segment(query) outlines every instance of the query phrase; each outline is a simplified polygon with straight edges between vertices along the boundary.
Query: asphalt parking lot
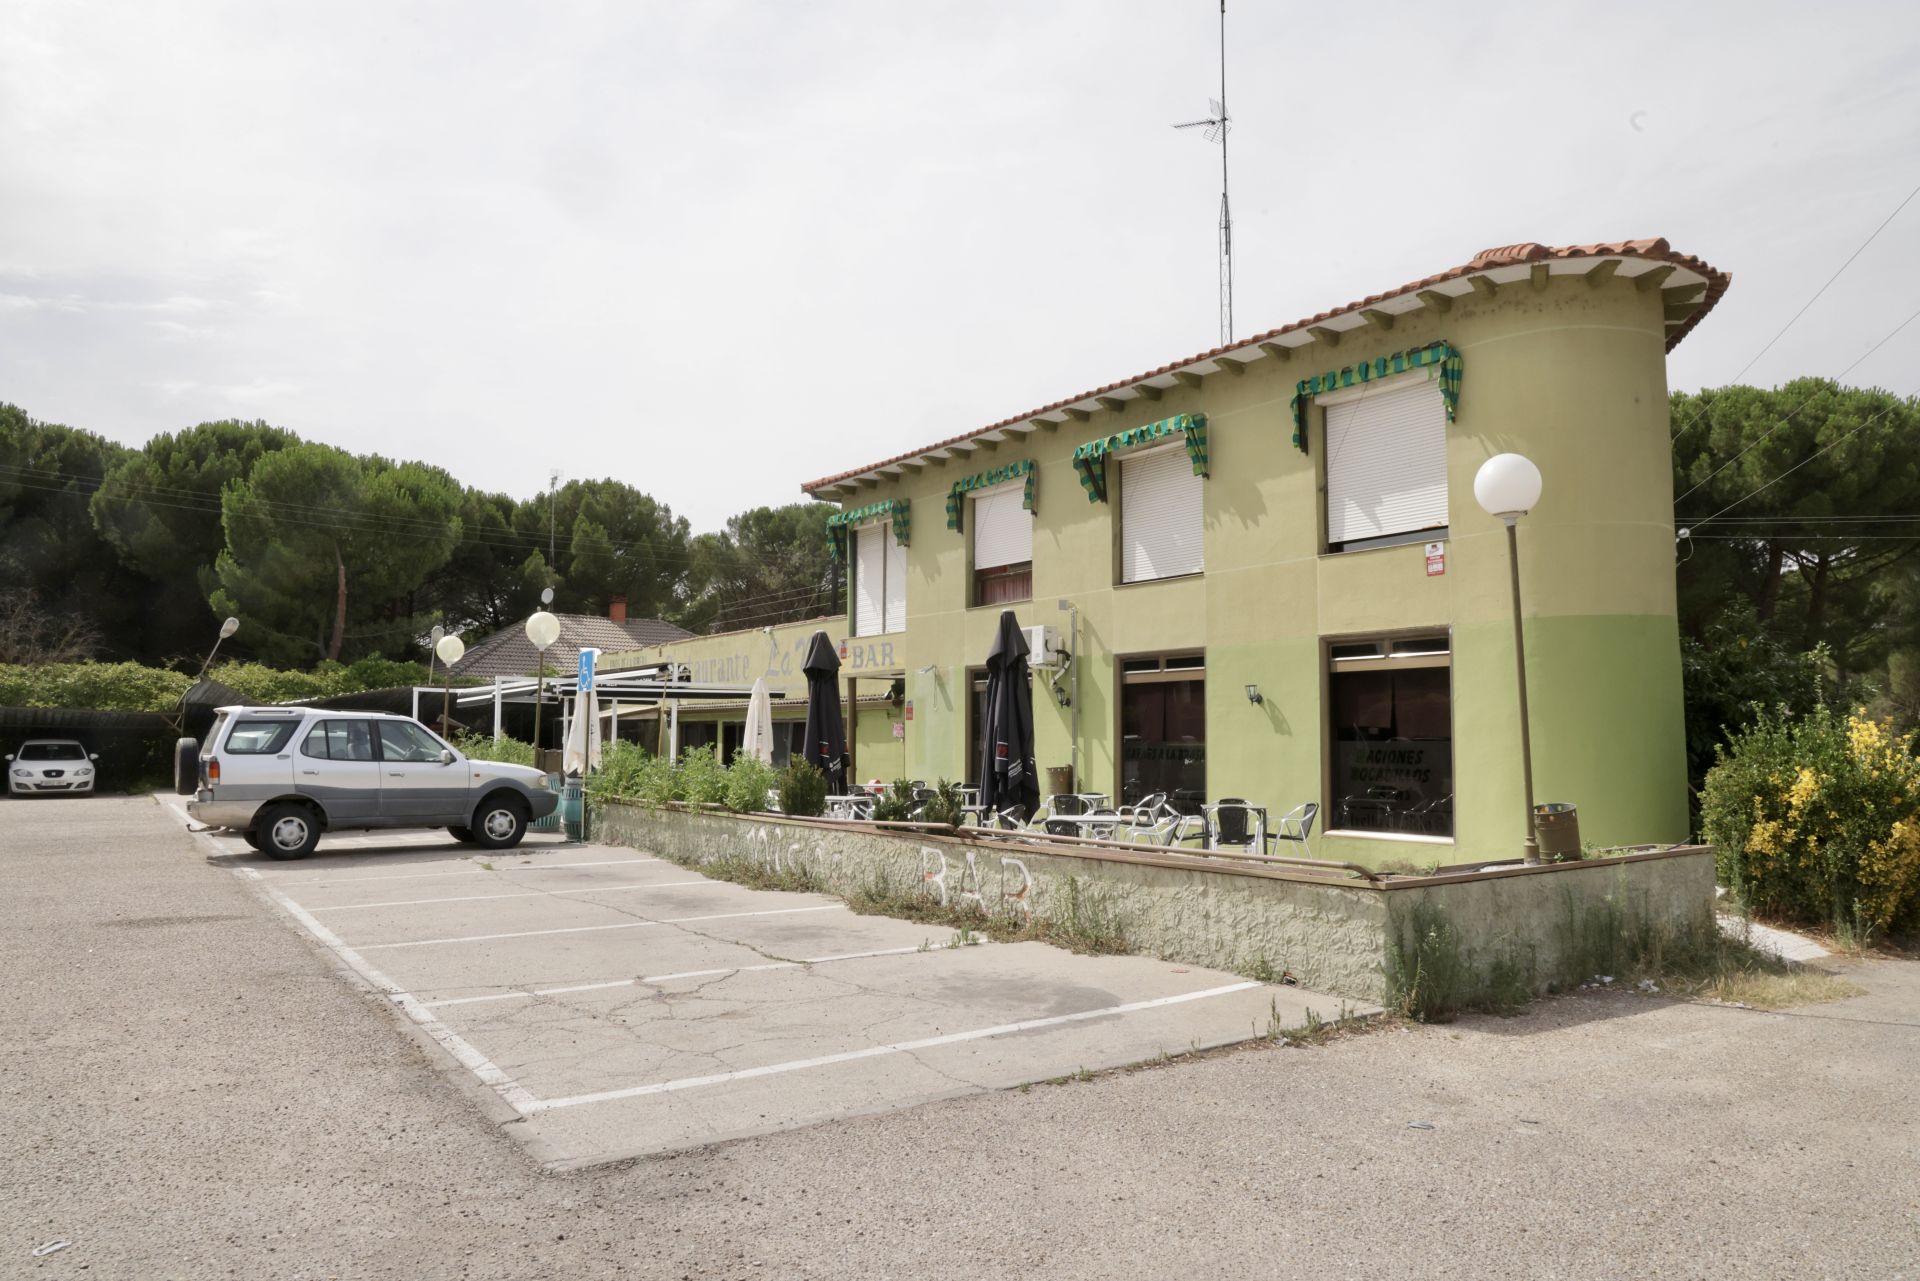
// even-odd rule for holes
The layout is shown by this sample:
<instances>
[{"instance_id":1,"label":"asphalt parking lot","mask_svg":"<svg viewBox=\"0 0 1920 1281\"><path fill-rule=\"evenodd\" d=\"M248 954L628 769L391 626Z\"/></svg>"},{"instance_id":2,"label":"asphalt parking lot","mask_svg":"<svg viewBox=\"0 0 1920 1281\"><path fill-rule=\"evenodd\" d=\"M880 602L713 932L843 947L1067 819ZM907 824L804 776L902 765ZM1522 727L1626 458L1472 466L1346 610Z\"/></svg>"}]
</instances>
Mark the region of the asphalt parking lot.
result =
<instances>
[{"instance_id":1,"label":"asphalt parking lot","mask_svg":"<svg viewBox=\"0 0 1920 1281\"><path fill-rule=\"evenodd\" d=\"M746 889L631 849L575 844L536 834L516 851L480 854L435 831L329 837L313 859L284 863L260 857L233 834L200 833L212 864L235 873L457 1062L477 1102L544 1165L571 1169L1151 1060L1161 1055L1224 1045L1344 1012L1338 999L1143 957L1083 957L1039 943L975 944L943 928L853 913L831 896Z\"/></svg>"}]
</instances>

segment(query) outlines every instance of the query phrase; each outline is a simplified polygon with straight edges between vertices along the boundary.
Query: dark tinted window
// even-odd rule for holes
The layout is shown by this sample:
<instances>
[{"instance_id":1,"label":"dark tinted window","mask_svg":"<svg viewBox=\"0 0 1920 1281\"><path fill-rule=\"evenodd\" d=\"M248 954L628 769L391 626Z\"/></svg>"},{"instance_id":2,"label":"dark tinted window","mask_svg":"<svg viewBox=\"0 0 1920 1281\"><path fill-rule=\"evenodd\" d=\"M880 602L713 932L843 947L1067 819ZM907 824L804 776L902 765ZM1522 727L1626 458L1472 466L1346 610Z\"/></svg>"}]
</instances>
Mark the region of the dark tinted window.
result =
<instances>
[{"instance_id":1,"label":"dark tinted window","mask_svg":"<svg viewBox=\"0 0 1920 1281\"><path fill-rule=\"evenodd\" d=\"M297 720L289 718L277 720L240 720L233 727L226 739L224 750L231 754L274 754L283 751L297 726Z\"/></svg>"},{"instance_id":2,"label":"dark tinted window","mask_svg":"<svg viewBox=\"0 0 1920 1281\"><path fill-rule=\"evenodd\" d=\"M23 761L76 761L86 759L86 753L78 744L62 743L32 743L23 745L17 758Z\"/></svg>"}]
</instances>

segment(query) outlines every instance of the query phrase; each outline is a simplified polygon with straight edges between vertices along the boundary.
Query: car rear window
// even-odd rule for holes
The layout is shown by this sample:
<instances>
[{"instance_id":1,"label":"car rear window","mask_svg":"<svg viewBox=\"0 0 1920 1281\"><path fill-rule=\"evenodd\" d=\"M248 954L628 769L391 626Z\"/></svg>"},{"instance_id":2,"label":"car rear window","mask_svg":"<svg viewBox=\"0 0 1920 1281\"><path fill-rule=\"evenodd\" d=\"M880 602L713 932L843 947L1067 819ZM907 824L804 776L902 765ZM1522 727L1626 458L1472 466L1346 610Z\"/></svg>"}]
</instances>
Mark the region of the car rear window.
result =
<instances>
[{"instance_id":1,"label":"car rear window","mask_svg":"<svg viewBox=\"0 0 1920 1281\"><path fill-rule=\"evenodd\" d=\"M261 754L274 754L283 750L298 724L294 719L274 720L242 720L236 722L226 739L224 750L232 755Z\"/></svg>"},{"instance_id":2,"label":"car rear window","mask_svg":"<svg viewBox=\"0 0 1920 1281\"><path fill-rule=\"evenodd\" d=\"M18 758L24 761L78 761L86 758L85 752L78 744L68 743L30 743L22 746Z\"/></svg>"}]
</instances>

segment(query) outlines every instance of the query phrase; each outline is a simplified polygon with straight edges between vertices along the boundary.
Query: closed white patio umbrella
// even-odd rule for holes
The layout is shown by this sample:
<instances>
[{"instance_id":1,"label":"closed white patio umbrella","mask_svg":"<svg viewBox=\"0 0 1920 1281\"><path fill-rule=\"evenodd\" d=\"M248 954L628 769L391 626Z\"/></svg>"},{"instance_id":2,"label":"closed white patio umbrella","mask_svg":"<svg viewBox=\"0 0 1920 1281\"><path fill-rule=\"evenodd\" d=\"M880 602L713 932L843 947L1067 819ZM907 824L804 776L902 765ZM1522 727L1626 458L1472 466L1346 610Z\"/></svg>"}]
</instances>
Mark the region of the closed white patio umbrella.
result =
<instances>
[{"instance_id":1,"label":"closed white patio umbrella","mask_svg":"<svg viewBox=\"0 0 1920 1281\"><path fill-rule=\"evenodd\" d=\"M742 748L744 754L768 764L772 764L773 738L770 692L766 678L762 675L752 686L747 706Z\"/></svg>"},{"instance_id":2,"label":"closed white patio umbrella","mask_svg":"<svg viewBox=\"0 0 1920 1281\"><path fill-rule=\"evenodd\" d=\"M597 693L592 690L577 695L563 757L563 773L582 775L599 766L601 757L601 736Z\"/></svg>"}]
</instances>

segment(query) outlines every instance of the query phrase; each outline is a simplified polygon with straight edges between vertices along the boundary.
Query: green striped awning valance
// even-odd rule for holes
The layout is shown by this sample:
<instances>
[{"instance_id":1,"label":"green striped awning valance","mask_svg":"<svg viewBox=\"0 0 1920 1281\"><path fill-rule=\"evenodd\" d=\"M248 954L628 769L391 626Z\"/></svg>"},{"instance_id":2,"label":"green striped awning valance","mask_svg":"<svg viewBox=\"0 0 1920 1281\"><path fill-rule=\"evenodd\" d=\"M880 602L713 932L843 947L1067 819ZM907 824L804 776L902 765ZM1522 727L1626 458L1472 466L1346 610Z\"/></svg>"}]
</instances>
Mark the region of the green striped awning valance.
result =
<instances>
[{"instance_id":1,"label":"green striped awning valance","mask_svg":"<svg viewBox=\"0 0 1920 1281\"><path fill-rule=\"evenodd\" d=\"M1023 459L980 473L968 476L953 483L946 498L946 520L948 529L958 531L962 529L966 494L998 485L1024 476L1023 507L1030 512L1036 510L1037 467L1032 459Z\"/></svg>"},{"instance_id":2,"label":"green striped awning valance","mask_svg":"<svg viewBox=\"0 0 1920 1281\"><path fill-rule=\"evenodd\" d=\"M1440 385L1448 424L1455 420L1462 376L1462 362L1460 352L1446 341L1436 341L1430 345L1385 356L1299 381L1291 401L1294 446L1304 453L1307 449L1307 410L1313 396L1368 383L1423 367L1438 367Z\"/></svg>"},{"instance_id":3,"label":"green striped awning valance","mask_svg":"<svg viewBox=\"0 0 1920 1281\"><path fill-rule=\"evenodd\" d=\"M901 546L909 546L911 527L911 499L896 498L877 501L858 508L836 513L827 519L827 534L830 552L837 562L845 564L847 557L847 534L852 527L874 521L891 519L895 541Z\"/></svg>"},{"instance_id":4,"label":"green striped awning valance","mask_svg":"<svg viewBox=\"0 0 1920 1281\"><path fill-rule=\"evenodd\" d=\"M1107 500L1106 456L1116 451L1176 436L1183 437L1193 473L1201 478L1208 475L1209 463L1206 416L1202 414L1183 414L1088 442L1076 448L1072 462L1090 502L1103 502Z\"/></svg>"}]
</instances>

